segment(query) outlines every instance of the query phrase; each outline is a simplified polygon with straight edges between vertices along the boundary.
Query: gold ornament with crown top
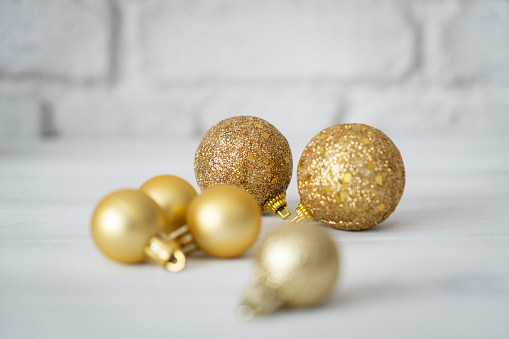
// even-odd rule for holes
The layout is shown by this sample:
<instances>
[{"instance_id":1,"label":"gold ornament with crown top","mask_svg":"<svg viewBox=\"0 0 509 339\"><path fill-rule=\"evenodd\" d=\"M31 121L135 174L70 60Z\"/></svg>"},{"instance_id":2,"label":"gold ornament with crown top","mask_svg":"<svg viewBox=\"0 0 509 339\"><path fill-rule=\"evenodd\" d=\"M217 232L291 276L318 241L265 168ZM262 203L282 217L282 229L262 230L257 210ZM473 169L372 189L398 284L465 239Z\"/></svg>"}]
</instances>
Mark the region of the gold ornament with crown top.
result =
<instances>
[{"instance_id":1,"label":"gold ornament with crown top","mask_svg":"<svg viewBox=\"0 0 509 339\"><path fill-rule=\"evenodd\" d=\"M246 291L242 305L238 310L238 315L245 321L253 316L271 313L282 307L309 307L323 302L332 292L336 282L340 266L339 254L333 241L323 230L305 223L295 225L291 224L283 224L271 230L263 240L255 252L255 269L256 279L254 284Z\"/></svg>"},{"instance_id":2,"label":"gold ornament with crown top","mask_svg":"<svg viewBox=\"0 0 509 339\"><path fill-rule=\"evenodd\" d=\"M171 271L179 271L185 266L185 258L184 253L187 249L182 247L176 240L167 238L165 233L174 231L162 209L148 196L139 190L129 189L124 189L109 194L98 203L93 213L91 221L91 231L94 242L100 251L109 258L117 262L129 264L139 263L147 259L166 268Z\"/></svg>"},{"instance_id":3,"label":"gold ornament with crown top","mask_svg":"<svg viewBox=\"0 0 509 339\"><path fill-rule=\"evenodd\" d=\"M250 116L238 116L220 121L208 130L201 141L195 154L194 166L197 182L202 191L219 184L226 184L240 187L253 195L258 203L261 209L280 215L283 219L290 215L285 198L285 193L290 181L292 173L292 157L288 141L273 125L262 119Z\"/></svg>"},{"instance_id":4,"label":"gold ornament with crown top","mask_svg":"<svg viewBox=\"0 0 509 339\"><path fill-rule=\"evenodd\" d=\"M400 152L390 138L378 129L364 124L342 124L326 128L311 139L303 151L297 167L297 182L301 201L296 211L297 216L291 222L312 221L316 220L337 229L346 230L360 230L370 228L384 221L396 208L402 196L405 184L405 168Z\"/></svg>"}]
</instances>

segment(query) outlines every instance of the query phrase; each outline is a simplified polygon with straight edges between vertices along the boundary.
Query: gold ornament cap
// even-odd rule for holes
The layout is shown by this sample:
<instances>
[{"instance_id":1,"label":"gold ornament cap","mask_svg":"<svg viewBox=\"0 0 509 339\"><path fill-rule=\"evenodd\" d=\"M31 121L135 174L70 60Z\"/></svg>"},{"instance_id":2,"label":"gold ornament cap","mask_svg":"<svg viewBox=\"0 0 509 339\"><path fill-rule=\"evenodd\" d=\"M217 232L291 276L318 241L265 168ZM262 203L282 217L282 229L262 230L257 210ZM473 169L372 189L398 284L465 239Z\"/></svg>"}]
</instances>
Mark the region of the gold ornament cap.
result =
<instances>
[{"instance_id":1,"label":"gold ornament cap","mask_svg":"<svg viewBox=\"0 0 509 339\"><path fill-rule=\"evenodd\" d=\"M309 212L304 205L300 202L297 207L295 211L296 212L296 216L291 220L292 223L307 222L315 222L316 220Z\"/></svg>"},{"instance_id":2,"label":"gold ornament cap","mask_svg":"<svg viewBox=\"0 0 509 339\"><path fill-rule=\"evenodd\" d=\"M302 209L317 220L331 227L343 230L360 230L372 227L382 222L395 210L403 194L405 183L405 170L403 161L399 150L389 137L376 128L362 124L342 124L325 129L312 138L303 151L297 167L297 178L298 188L301 199Z\"/></svg>"},{"instance_id":3,"label":"gold ornament cap","mask_svg":"<svg viewBox=\"0 0 509 339\"><path fill-rule=\"evenodd\" d=\"M285 219L291 215L291 214L287 208L286 195L286 193L280 193L270 198L265 202L262 209L270 212L274 214L278 214L282 219Z\"/></svg>"},{"instance_id":4,"label":"gold ornament cap","mask_svg":"<svg viewBox=\"0 0 509 339\"><path fill-rule=\"evenodd\" d=\"M192 201L187 212L187 222L190 232L199 248L208 254L216 257L227 258L239 256L254 244L258 237L261 225L261 215L259 207L252 195L240 188L229 185L217 185L206 190Z\"/></svg>"},{"instance_id":5,"label":"gold ornament cap","mask_svg":"<svg viewBox=\"0 0 509 339\"><path fill-rule=\"evenodd\" d=\"M194 167L197 182L202 191L216 185L225 184L237 186L252 194L261 208L267 210L286 218L290 214L286 207L286 202L281 194L285 192L290 182L293 168L291 151L287 139L270 123L262 119L251 116L237 116L220 121L208 130L201 141L195 154Z\"/></svg>"},{"instance_id":6,"label":"gold ornament cap","mask_svg":"<svg viewBox=\"0 0 509 339\"><path fill-rule=\"evenodd\" d=\"M256 283L246 292L242 306L238 309L239 315L242 319L247 319L254 315L270 313L283 306L292 307L307 307L323 302L331 293L336 282L340 265L339 254L333 241L325 232L315 225L311 225L307 223L283 224L271 230L256 249L255 255Z\"/></svg>"},{"instance_id":7,"label":"gold ornament cap","mask_svg":"<svg viewBox=\"0 0 509 339\"><path fill-rule=\"evenodd\" d=\"M151 262L164 267L170 271L177 272L181 270L185 267L186 259L184 252L181 251L180 244L174 239L169 239L163 234L156 234L149 239L144 248L144 253Z\"/></svg>"},{"instance_id":8,"label":"gold ornament cap","mask_svg":"<svg viewBox=\"0 0 509 339\"><path fill-rule=\"evenodd\" d=\"M186 261L186 256L197 249L197 246L187 226L184 225L169 234L159 233L151 237L144 248L144 254L150 261L164 267L170 271L175 272L179 272L185 267Z\"/></svg>"},{"instance_id":9,"label":"gold ornament cap","mask_svg":"<svg viewBox=\"0 0 509 339\"><path fill-rule=\"evenodd\" d=\"M243 304L237 309L237 315L240 320L246 321L257 315L264 315L276 312L279 309L284 306L284 300L279 295L278 290L267 285L267 283L263 281L257 281L250 287L248 289L245 294Z\"/></svg>"},{"instance_id":10,"label":"gold ornament cap","mask_svg":"<svg viewBox=\"0 0 509 339\"><path fill-rule=\"evenodd\" d=\"M167 240L162 232L166 230L168 223L165 214L152 199L140 191L131 189L126 189L111 193L101 200L94 210L91 221L91 231L94 242L100 251L109 258L117 262L130 264L143 262L146 258L172 271L178 271L186 264L182 259L179 242Z\"/></svg>"}]
</instances>

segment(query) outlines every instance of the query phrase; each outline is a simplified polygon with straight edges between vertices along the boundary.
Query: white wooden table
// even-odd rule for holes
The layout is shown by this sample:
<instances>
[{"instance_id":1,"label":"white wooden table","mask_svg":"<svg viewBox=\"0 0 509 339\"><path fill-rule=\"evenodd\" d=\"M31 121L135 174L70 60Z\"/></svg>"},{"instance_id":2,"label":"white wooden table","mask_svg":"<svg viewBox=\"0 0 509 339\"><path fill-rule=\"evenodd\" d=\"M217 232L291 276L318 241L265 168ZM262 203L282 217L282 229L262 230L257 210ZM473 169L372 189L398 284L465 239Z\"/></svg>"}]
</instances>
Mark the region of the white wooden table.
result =
<instances>
[{"instance_id":1,"label":"white wooden table","mask_svg":"<svg viewBox=\"0 0 509 339\"><path fill-rule=\"evenodd\" d=\"M102 256L94 246L89 233L89 218L96 202L108 192L125 187L136 187L152 176L167 173L182 176L196 186L192 166L194 152L199 140L53 140L36 143L5 143L0 146L0 338L198 338L316 338L509 338L509 139L491 138L401 138L394 140L401 149L407 170L407 185L400 206L389 219L371 230L360 232L343 232L326 228L341 248L342 260L342 276L330 301L321 307L303 310L283 310L274 315L244 323L237 320L234 313L243 292L252 279L252 251L236 260L220 260L200 255L191 257L185 270L179 273L171 273L152 265L127 266L114 263ZM292 212L299 201L294 178L287 194ZM279 222L279 218L263 214L263 232ZM306 140L292 142L295 164Z\"/></svg>"}]
</instances>

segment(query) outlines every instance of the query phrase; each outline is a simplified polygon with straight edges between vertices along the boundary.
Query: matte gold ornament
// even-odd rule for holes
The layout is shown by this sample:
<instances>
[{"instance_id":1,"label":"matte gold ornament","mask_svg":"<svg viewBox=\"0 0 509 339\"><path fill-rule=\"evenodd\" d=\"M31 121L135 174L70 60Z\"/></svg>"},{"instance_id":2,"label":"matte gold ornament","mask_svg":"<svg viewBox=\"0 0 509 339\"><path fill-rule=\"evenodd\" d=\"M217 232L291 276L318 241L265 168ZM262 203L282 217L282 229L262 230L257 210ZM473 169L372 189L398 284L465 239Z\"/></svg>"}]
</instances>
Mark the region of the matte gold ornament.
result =
<instances>
[{"instance_id":1,"label":"matte gold ornament","mask_svg":"<svg viewBox=\"0 0 509 339\"><path fill-rule=\"evenodd\" d=\"M171 271L179 271L185 266L184 250L181 249L181 244L174 240L167 239L165 233L171 229L165 214L157 204L149 197L139 190L126 189L111 193L100 201L93 213L91 221L91 231L94 242L101 252L112 260L123 263L131 264L143 262L146 258L162 266Z\"/></svg>"},{"instance_id":2,"label":"matte gold ornament","mask_svg":"<svg viewBox=\"0 0 509 339\"><path fill-rule=\"evenodd\" d=\"M258 204L252 195L240 188L229 185L217 185L205 191L194 199L189 206L186 219L188 224L169 234L169 239L173 239L180 243L182 239L192 239L186 241L186 247L195 246L187 253L199 248L209 255L221 258L229 258L239 256L252 246L258 237L261 225L261 214Z\"/></svg>"},{"instance_id":3,"label":"matte gold ornament","mask_svg":"<svg viewBox=\"0 0 509 339\"><path fill-rule=\"evenodd\" d=\"M254 244L258 237L261 225L261 214L258 205L252 195L237 186L221 185L209 189L193 200L188 210L187 219L189 230L199 248L208 254L216 257L227 258L239 256Z\"/></svg>"},{"instance_id":4,"label":"matte gold ornament","mask_svg":"<svg viewBox=\"0 0 509 339\"><path fill-rule=\"evenodd\" d=\"M227 184L240 187L252 194L262 209L278 214L284 219L290 215L285 198L285 192L290 182L292 171L292 157L289 145L286 139L273 125L262 119L250 116L239 116L223 120L209 129L203 138L195 154L194 166L197 182L202 191L219 184Z\"/></svg>"},{"instance_id":5,"label":"matte gold ornament","mask_svg":"<svg viewBox=\"0 0 509 339\"><path fill-rule=\"evenodd\" d=\"M301 202L296 211L297 216L292 222L317 220L337 229L346 230L360 230L369 228L383 222L396 208L404 191L405 181L405 168L400 152L390 138L378 129L364 124L342 124L325 129L312 138L303 151L297 169L297 181Z\"/></svg>"},{"instance_id":6,"label":"matte gold ornament","mask_svg":"<svg viewBox=\"0 0 509 339\"><path fill-rule=\"evenodd\" d=\"M323 230L305 223L295 225L289 224L281 225L271 230L256 249L255 257L256 280L254 285L246 291L243 304L238 310L240 318L249 319L254 315L271 313L284 306L289 307L307 307L321 303L330 295L336 282L339 270L339 254L334 243Z\"/></svg>"},{"instance_id":7,"label":"matte gold ornament","mask_svg":"<svg viewBox=\"0 0 509 339\"><path fill-rule=\"evenodd\" d=\"M168 220L170 231L172 231L184 225L186 217L187 209L193 198L197 196L196 190L186 181L179 177L171 175L161 175L150 179L143 184L139 189L153 199L166 214Z\"/></svg>"}]
</instances>

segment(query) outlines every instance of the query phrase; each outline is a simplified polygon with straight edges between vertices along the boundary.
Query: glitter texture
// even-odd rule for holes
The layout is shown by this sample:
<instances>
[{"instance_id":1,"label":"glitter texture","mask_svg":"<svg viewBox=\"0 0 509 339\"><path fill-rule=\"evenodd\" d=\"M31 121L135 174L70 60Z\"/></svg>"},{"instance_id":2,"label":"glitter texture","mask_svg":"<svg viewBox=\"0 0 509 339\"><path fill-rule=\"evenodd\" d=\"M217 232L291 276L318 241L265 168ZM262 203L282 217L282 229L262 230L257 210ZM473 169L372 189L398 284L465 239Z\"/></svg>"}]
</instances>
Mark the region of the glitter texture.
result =
<instances>
[{"instance_id":1,"label":"glitter texture","mask_svg":"<svg viewBox=\"0 0 509 339\"><path fill-rule=\"evenodd\" d=\"M376 128L361 124L344 124L330 127L324 130L311 139L302 154L297 169L297 176L298 188L302 203L310 214L316 219L332 227L343 230L360 230L369 228L378 224L387 218L396 208L402 196L405 184L405 171L402 158L398 149L388 136Z\"/></svg>"},{"instance_id":2,"label":"glitter texture","mask_svg":"<svg viewBox=\"0 0 509 339\"><path fill-rule=\"evenodd\" d=\"M239 116L223 120L209 129L203 138L195 154L194 166L197 182L202 191L217 184L231 184L242 188L254 195L260 207L270 198L285 192L290 182L292 171L292 157L288 141L273 125L262 119L250 116Z\"/></svg>"},{"instance_id":3,"label":"glitter texture","mask_svg":"<svg viewBox=\"0 0 509 339\"><path fill-rule=\"evenodd\" d=\"M286 306L300 307L313 305L322 302L333 290L339 271L340 263L339 254L332 239L322 230L307 223L300 224L283 224L272 229L265 237L257 248L255 254L255 263L257 280L278 292L278 297L283 300Z\"/></svg>"}]
</instances>

